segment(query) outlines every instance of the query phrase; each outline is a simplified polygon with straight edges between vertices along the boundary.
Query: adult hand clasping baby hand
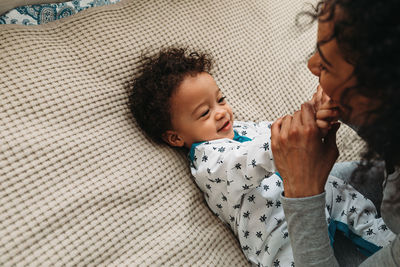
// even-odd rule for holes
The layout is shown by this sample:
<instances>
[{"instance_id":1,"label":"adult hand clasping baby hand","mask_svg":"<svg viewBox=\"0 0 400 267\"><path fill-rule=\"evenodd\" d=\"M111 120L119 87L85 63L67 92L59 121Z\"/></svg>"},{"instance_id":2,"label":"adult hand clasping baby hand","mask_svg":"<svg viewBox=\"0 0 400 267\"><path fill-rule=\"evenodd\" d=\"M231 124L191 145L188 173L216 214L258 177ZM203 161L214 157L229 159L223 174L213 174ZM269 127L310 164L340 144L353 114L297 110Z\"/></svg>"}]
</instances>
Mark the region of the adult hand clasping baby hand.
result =
<instances>
[{"instance_id":1,"label":"adult hand clasping baby hand","mask_svg":"<svg viewBox=\"0 0 400 267\"><path fill-rule=\"evenodd\" d=\"M339 154L336 142L336 133L339 128L340 124L336 123L331 126L324 139L316 121L316 113L312 101L301 104L301 110L294 113L293 116L289 115L283 117L274 122L271 129L271 146L276 167L282 178L284 183L284 193L286 197L294 198L312 196L322 193L328 176Z\"/></svg>"}]
</instances>

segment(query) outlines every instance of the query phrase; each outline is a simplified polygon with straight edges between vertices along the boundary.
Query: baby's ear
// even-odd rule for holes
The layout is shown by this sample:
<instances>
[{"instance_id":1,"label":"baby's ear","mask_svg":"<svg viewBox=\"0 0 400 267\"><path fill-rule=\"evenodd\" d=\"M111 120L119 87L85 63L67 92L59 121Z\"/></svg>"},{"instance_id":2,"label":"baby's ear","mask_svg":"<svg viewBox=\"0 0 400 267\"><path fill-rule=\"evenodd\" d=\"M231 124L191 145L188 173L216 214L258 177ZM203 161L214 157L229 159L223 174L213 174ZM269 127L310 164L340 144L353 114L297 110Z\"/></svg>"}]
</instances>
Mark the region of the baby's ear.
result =
<instances>
[{"instance_id":1,"label":"baby's ear","mask_svg":"<svg viewBox=\"0 0 400 267\"><path fill-rule=\"evenodd\" d=\"M162 139L167 143L172 146L176 147L180 147L184 146L184 141L176 131L168 130L166 132L162 134Z\"/></svg>"}]
</instances>

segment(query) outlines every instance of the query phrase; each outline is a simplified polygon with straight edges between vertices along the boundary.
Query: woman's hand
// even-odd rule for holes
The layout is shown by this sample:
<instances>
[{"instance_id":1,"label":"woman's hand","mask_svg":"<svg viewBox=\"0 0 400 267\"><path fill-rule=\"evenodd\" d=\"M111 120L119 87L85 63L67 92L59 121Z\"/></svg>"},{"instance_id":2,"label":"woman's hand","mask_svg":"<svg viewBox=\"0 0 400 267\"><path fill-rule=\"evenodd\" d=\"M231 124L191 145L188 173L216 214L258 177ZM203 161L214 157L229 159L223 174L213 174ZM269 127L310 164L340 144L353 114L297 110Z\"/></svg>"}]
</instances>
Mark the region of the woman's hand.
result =
<instances>
[{"instance_id":1,"label":"woman's hand","mask_svg":"<svg viewBox=\"0 0 400 267\"><path fill-rule=\"evenodd\" d=\"M279 119L273 123L271 130L271 147L277 169L283 179L285 196L292 198L305 197L315 195L322 193L328 176L339 154L336 143L336 133L340 125L339 123L334 124L328 132L326 136L322 139L322 134L316 122L315 111L312 103L308 102L301 105L301 111L295 112L293 116L288 115Z\"/></svg>"}]
</instances>

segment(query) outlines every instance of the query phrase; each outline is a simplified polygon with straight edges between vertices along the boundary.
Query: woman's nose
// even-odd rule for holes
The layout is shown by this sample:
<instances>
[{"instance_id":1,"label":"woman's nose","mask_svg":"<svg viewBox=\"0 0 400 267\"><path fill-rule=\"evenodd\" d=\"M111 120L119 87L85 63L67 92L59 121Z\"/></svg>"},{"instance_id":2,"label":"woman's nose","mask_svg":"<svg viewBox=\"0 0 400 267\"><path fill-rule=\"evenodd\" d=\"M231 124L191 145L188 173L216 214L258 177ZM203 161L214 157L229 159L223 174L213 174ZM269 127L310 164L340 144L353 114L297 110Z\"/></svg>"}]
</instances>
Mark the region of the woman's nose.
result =
<instances>
[{"instance_id":1,"label":"woman's nose","mask_svg":"<svg viewBox=\"0 0 400 267\"><path fill-rule=\"evenodd\" d=\"M320 69L321 61L318 51L317 53L316 51L308 61L308 67L312 74L319 77L321 73L321 67Z\"/></svg>"}]
</instances>

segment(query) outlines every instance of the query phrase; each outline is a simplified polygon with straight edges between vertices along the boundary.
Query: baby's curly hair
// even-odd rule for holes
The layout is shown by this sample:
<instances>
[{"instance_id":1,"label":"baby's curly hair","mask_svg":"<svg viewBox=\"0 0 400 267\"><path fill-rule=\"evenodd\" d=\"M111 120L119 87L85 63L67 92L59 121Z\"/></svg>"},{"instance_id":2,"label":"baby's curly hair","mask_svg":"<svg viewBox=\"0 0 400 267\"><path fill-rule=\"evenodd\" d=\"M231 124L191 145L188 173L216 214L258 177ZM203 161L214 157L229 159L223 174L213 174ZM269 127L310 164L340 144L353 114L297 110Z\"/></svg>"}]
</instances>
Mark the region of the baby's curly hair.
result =
<instances>
[{"instance_id":1,"label":"baby's curly hair","mask_svg":"<svg viewBox=\"0 0 400 267\"><path fill-rule=\"evenodd\" d=\"M130 103L130 109L138 124L151 139L159 143L163 143L162 134L171 129L170 98L182 82L187 75L195 76L197 74L204 72L210 72L213 66L213 60L210 54L199 52L191 51L187 48L181 48L171 47L162 49L154 55L142 55L139 68L138 73L133 83L133 89L129 97Z\"/></svg>"}]
</instances>

